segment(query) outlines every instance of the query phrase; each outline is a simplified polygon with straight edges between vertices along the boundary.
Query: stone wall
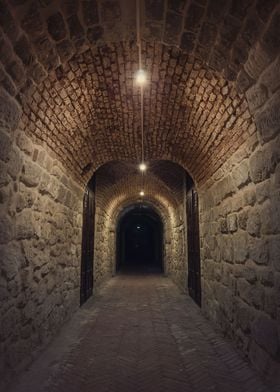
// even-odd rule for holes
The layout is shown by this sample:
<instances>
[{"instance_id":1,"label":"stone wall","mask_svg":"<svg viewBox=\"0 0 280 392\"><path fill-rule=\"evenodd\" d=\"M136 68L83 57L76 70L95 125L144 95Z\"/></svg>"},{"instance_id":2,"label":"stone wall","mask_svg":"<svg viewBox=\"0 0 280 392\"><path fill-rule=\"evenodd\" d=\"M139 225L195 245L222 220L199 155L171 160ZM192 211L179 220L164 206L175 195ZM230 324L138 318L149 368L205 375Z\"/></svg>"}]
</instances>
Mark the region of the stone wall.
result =
<instances>
[{"instance_id":1,"label":"stone wall","mask_svg":"<svg viewBox=\"0 0 280 392\"><path fill-rule=\"evenodd\" d=\"M0 389L11 378L15 371L28 363L39 349L46 345L50 338L56 334L63 323L79 305L80 267L82 211L82 190L68 175L57 161L42 146L36 145L29 139L17 124L20 114L20 110L15 101L1 90L0 96L0 255Z\"/></svg>"},{"instance_id":2,"label":"stone wall","mask_svg":"<svg viewBox=\"0 0 280 392\"><path fill-rule=\"evenodd\" d=\"M262 72L259 72L257 82L248 89L247 96L251 111L255 117L257 129L248 140L200 191L201 211L200 210L202 245L203 302L203 311L229 335L234 339L239 347L248 355L254 366L270 377L279 377L280 355L280 214L280 123L279 110L280 102L278 58Z\"/></svg>"},{"instance_id":3,"label":"stone wall","mask_svg":"<svg viewBox=\"0 0 280 392\"><path fill-rule=\"evenodd\" d=\"M172 223L170 234L170 238L171 258L169 262L168 274L178 286L182 291L186 291L187 287L187 269L188 265L187 260L187 251L186 236L184 222L184 215L185 211L183 199L177 210L176 219Z\"/></svg>"},{"instance_id":4,"label":"stone wall","mask_svg":"<svg viewBox=\"0 0 280 392\"><path fill-rule=\"evenodd\" d=\"M94 286L95 288L99 286L113 275L115 258L115 253L114 255L115 248L114 243L111 239L110 221L110 217L107 212L105 207L104 208L98 195L98 186L97 188L96 209L96 213L95 220L96 218L95 229L95 235L94 239L95 243L94 254Z\"/></svg>"}]
</instances>

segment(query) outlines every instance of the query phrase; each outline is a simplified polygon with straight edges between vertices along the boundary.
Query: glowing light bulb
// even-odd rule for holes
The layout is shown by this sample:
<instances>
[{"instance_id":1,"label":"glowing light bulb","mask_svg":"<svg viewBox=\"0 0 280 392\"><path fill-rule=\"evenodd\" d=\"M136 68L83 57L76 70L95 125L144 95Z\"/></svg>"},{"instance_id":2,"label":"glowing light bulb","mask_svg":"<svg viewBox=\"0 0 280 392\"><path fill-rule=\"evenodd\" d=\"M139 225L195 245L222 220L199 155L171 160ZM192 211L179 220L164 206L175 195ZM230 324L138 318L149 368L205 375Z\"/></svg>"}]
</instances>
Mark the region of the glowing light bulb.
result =
<instances>
[{"instance_id":1,"label":"glowing light bulb","mask_svg":"<svg viewBox=\"0 0 280 392\"><path fill-rule=\"evenodd\" d=\"M145 84L147 81L147 76L145 71L141 69L139 69L136 73L136 83L141 86Z\"/></svg>"},{"instance_id":2,"label":"glowing light bulb","mask_svg":"<svg viewBox=\"0 0 280 392\"><path fill-rule=\"evenodd\" d=\"M140 171L144 172L145 170L146 172L147 166L146 164L142 162L139 166Z\"/></svg>"},{"instance_id":3,"label":"glowing light bulb","mask_svg":"<svg viewBox=\"0 0 280 392\"><path fill-rule=\"evenodd\" d=\"M140 196L144 196L144 191L140 191Z\"/></svg>"}]
</instances>

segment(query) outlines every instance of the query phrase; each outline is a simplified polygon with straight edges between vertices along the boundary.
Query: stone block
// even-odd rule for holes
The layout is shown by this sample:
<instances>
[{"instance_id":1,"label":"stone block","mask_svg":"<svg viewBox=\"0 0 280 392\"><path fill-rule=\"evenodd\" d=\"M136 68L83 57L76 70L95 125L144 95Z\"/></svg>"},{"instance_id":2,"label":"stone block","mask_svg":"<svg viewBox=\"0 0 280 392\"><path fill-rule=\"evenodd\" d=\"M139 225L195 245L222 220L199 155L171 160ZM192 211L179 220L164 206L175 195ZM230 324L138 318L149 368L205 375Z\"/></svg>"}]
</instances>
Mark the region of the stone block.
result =
<instances>
[{"instance_id":1,"label":"stone block","mask_svg":"<svg viewBox=\"0 0 280 392\"><path fill-rule=\"evenodd\" d=\"M256 264L261 265L268 265L269 259L268 244L266 240L254 238L250 238L249 243L249 255L250 259L254 261Z\"/></svg>"},{"instance_id":2,"label":"stone block","mask_svg":"<svg viewBox=\"0 0 280 392\"><path fill-rule=\"evenodd\" d=\"M218 204L225 199L230 196L234 193L236 189L233 182L232 178L229 174L229 176L225 177L220 181L216 184L214 194L213 193L214 198L214 202L216 205Z\"/></svg>"},{"instance_id":3,"label":"stone block","mask_svg":"<svg viewBox=\"0 0 280 392\"><path fill-rule=\"evenodd\" d=\"M18 150L19 149L14 148L11 150L10 157L8 164L8 172L13 179L16 179L19 174L20 174L22 169L23 161L22 157Z\"/></svg>"},{"instance_id":4,"label":"stone block","mask_svg":"<svg viewBox=\"0 0 280 392\"><path fill-rule=\"evenodd\" d=\"M44 80L47 76L47 74L45 70L41 64L35 61L29 68L28 70L28 74L32 79L34 82L38 84Z\"/></svg>"},{"instance_id":5,"label":"stone block","mask_svg":"<svg viewBox=\"0 0 280 392\"><path fill-rule=\"evenodd\" d=\"M270 200L268 200L261 206L260 210L261 226L261 230L262 234L278 234L280 231L280 216L279 207ZM278 201L278 205L280 203L279 199Z\"/></svg>"},{"instance_id":6,"label":"stone block","mask_svg":"<svg viewBox=\"0 0 280 392\"><path fill-rule=\"evenodd\" d=\"M73 44L70 40L64 40L60 42L59 42L56 47L57 48L57 52L59 56L62 63L64 63L70 59L73 55L75 50ZM89 35L90 34L88 31L88 37L90 41L91 42ZM95 39L94 43L96 41Z\"/></svg>"},{"instance_id":7,"label":"stone block","mask_svg":"<svg viewBox=\"0 0 280 392\"><path fill-rule=\"evenodd\" d=\"M248 90L249 87L253 85L254 81L246 72L242 69L239 73L237 77L236 84L237 82L237 88L240 93L243 93Z\"/></svg>"},{"instance_id":8,"label":"stone block","mask_svg":"<svg viewBox=\"0 0 280 392\"><path fill-rule=\"evenodd\" d=\"M259 236L260 234L261 224L259 212L257 211L256 207L252 209L251 208L248 212L247 229L247 230L250 235L255 236Z\"/></svg>"},{"instance_id":9,"label":"stone block","mask_svg":"<svg viewBox=\"0 0 280 392\"><path fill-rule=\"evenodd\" d=\"M168 8L176 12L181 13L184 11L186 4L186 0L168 0Z\"/></svg>"},{"instance_id":10,"label":"stone block","mask_svg":"<svg viewBox=\"0 0 280 392\"><path fill-rule=\"evenodd\" d=\"M278 164L275 170L275 175L273 180L273 184L275 188L276 189L280 187L280 164Z\"/></svg>"},{"instance_id":11,"label":"stone block","mask_svg":"<svg viewBox=\"0 0 280 392\"><path fill-rule=\"evenodd\" d=\"M263 41L267 50L269 50L270 53L274 55L279 53L280 41L280 11L278 10L279 11L275 12L264 35L263 37Z\"/></svg>"},{"instance_id":12,"label":"stone block","mask_svg":"<svg viewBox=\"0 0 280 392\"><path fill-rule=\"evenodd\" d=\"M59 59L55 50L54 46L50 40L47 35L44 35L39 37L35 40L33 44L37 53L38 59L38 61L42 64L46 71L49 71L58 67L59 65ZM35 82L34 74L30 75ZM34 65L35 67L35 62Z\"/></svg>"},{"instance_id":13,"label":"stone block","mask_svg":"<svg viewBox=\"0 0 280 392\"><path fill-rule=\"evenodd\" d=\"M7 162L9 158L9 155L11 150L12 142L9 136L6 132L3 132L0 128L0 160Z\"/></svg>"},{"instance_id":14,"label":"stone block","mask_svg":"<svg viewBox=\"0 0 280 392\"><path fill-rule=\"evenodd\" d=\"M209 46L214 44L216 37L217 33L217 29L216 25L208 24L209 23L204 23L202 26L199 36L199 43L204 46L209 47Z\"/></svg>"},{"instance_id":15,"label":"stone block","mask_svg":"<svg viewBox=\"0 0 280 392\"><path fill-rule=\"evenodd\" d=\"M252 309L241 301L239 300L236 305L236 315L235 315L237 323L244 332L247 333L249 332L251 328L251 324L253 316L252 313Z\"/></svg>"},{"instance_id":16,"label":"stone block","mask_svg":"<svg viewBox=\"0 0 280 392\"><path fill-rule=\"evenodd\" d=\"M271 190L271 183L270 179L268 179L256 185L256 193L257 201L260 205L262 203L269 198Z\"/></svg>"},{"instance_id":17,"label":"stone block","mask_svg":"<svg viewBox=\"0 0 280 392\"><path fill-rule=\"evenodd\" d=\"M77 15L71 15L67 20L69 28L70 33L70 37L75 40L77 40L81 39L84 35L85 33L83 28L81 24Z\"/></svg>"},{"instance_id":18,"label":"stone block","mask_svg":"<svg viewBox=\"0 0 280 392\"><path fill-rule=\"evenodd\" d=\"M37 187L40 181L42 172L39 166L38 166L34 163L29 161L25 161L23 166L22 173L20 179L22 183L29 187Z\"/></svg>"},{"instance_id":19,"label":"stone block","mask_svg":"<svg viewBox=\"0 0 280 392\"><path fill-rule=\"evenodd\" d=\"M269 287L273 287L274 285L274 271L270 268L262 268L257 271L258 280L260 281L263 286Z\"/></svg>"},{"instance_id":20,"label":"stone block","mask_svg":"<svg viewBox=\"0 0 280 392\"><path fill-rule=\"evenodd\" d=\"M36 148L35 150L34 148L33 156L32 158L34 162L35 162L42 167L44 167L45 160L46 156L46 152L43 150L39 150Z\"/></svg>"},{"instance_id":21,"label":"stone block","mask_svg":"<svg viewBox=\"0 0 280 392\"><path fill-rule=\"evenodd\" d=\"M220 229L221 233L225 234L229 232L228 231L227 220L225 219L221 219L220 222Z\"/></svg>"},{"instance_id":22,"label":"stone block","mask_svg":"<svg viewBox=\"0 0 280 392\"><path fill-rule=\"evenodd\" d=\"M207 11L207 20L211 23L216 25L222 21L224 17L227 5L225 1L221 0L216 0L218 1L211 2L208 4Z\"/></svg>"},{"instance_id":23,"label":"stone block","mask_svg":"<svg viewBox=\"0 0 280 392\"><path fill-rule=\"evenodd\" d=\"M247 226L248 214L248 209L243 209L238 215L238 225L240 229L245 230L246 230Z\"/></svg>"},{"instance_id":24,"label":"stone block","mask_svg":"<svg viewBox=\"0 0 280 392\"><path fill-rule=\"evenodd\" d=\"M181 32L183 20L183 17L173 12L168 12L166 16L165 28L164 37L164 41L167 43L174 44L178 44L179 42L179 37Z\"/></svg>"},{"instance_id":25,"label":"stone block","mask_svg":"<svg viewBox=\"0 0 280 392\"><path fill-rule=\"evenodd\" d=\"M199 31L202 25L202 23L204 12L204 8L194 3L191 3L188 9L188 11L185 20L185 29L189 31L195 32Z\"/></svg>"},{"instance_id":26,"label":"stone block","mask_svg":"<svg viewBox=\"0 0 280 392\"><path fill-rule=\"evenodd\" d=\"M256 197L255 188L252 186L251 186L243 192L243 203L244 207L249 206L254 206L254 205L256 201Z\"/></svg>"},{"instance_id":27,"label":"stone block","mask_svg":"<svg viewBox=\"0 0 280 392\"><path fill-rule=\"evenodd\" d=\"M280 114L279 110L280 102L280 89L267 101L265 107L261 111L257 113L255 119L258 131L263 142L266 142L270 140L279 135L280 129Z\"/></svg>"},{"instance_id":28,"label":"stone block","mask_svg":"<svg viewBox=\"0 0 280 392\"><path fill-rule=\"evenodd\" d=\"M59 41L66 37L66 27L62 16L59 12L49 16L49 17L47 21L48 32L55 41Z\"/></svg>"},{"instance_id":29,"label":"stone block","mask_svg":"<svg viewBox=\"0 0 280 392\"><path fill-rule=\"evenodd\" d=\"M270 263L274 268L276 271L280 272L280 235L279 235L269 238L268 249L269 247L269 257Z\"/></svg>"},{"instance_id":30,"label":"stone block","mask_svg":"<svg viewBox=\"0 0 280 392\"><path fill-rule=\"evenodd\" d=\"M30 156L33 154L33 144L29 138L22 132L20 132L17 138L17 145L21 151L22 151L26 154Z\"/></svg>"},{"instance_id":31,"label":"stone block","mask_svg":"<svg viewBox=\"0 0 280 392\"><path fill-rule=\"evenodd\" d=\"M86 24L86 25L91 26L99 23L98 9L97 2L96 0L90 0L92 1L85 0L87 1L83 1L82 4L83 18Z\"/></svg>"},{"instance_id":32,"label":"stone block","mask_svg":"<svg viewBox=\"0 0 280 392\"><path fill-rule=\"evenodd\" d=\"M145 0L145 9L146 17L149 19L155 20L159 21L163 19L164 13L164 3L160 0Z\"/></svg>"},{"instance_id":33,"label":"stone block","mask_svg":"<svg viewBox=\"0 0 280 392\"><path fill-rule=\"evenodd\" d=\"M0 255L0 259L1 271L8 281L12 280L19 272L19 271L24 264L24 257L21 250L20 244L10 243L9 245L5 245L1 250Z\"/></svg>"},{"instance_id":34,"label":"stone block","mask_svg":"<svg viewBox=\"0 0 280 392\"><path fill-rule=\"evenodd\" d=\"M242 277L251 284L256 284L257 278L256 268L254 266L250 265L246 265L242 270L241 277Z\"/></svg>"},{"instance_id":35,"label":"stone block","mask_svg":"<svg viewBox=\"0 0 280 392\"><path fill-rule=\"evenodd\" d=\"M8 215L3 212L3 213L0 214L0 244L4 244L9 242L10 241L14 238L14 227L13 223L11 219Z\"/></svg>"},{"instance_id":36,"label":"stone block","mask_svg":"<svg viewBox=\"0 0 280 392\"><path fill-rule=\"evenodd\" d=\"M254 183L258 183L263 181L270 177L270 174L274 172L276 166L280 158L280 153L278 149L278 142L270 143L265 146L262 150L257 150L253 153L249 159L250 173L252 179Z\"/></svg>"},{"instance_id":37,"label":"stone block","mask_svg":"<svg viewBox=\"0 0 280 392\"><path fill-rule=\"evenodd\" d=\"M0 126L5 129L6 129L14 130L17 126L21 115L21 110L17 102L11 97L8 94L5 90L0 88Z\"/></svg>"},{"instance_id":38,"label":"stone block","mask_svg":"<svg viewBox=\"0 0 280 392\"><path fill-rule=\"evenodd\" d=\"M14 49L18 57L20 58L24 65L28 66L32 63L33 59L32 49L31 45L27 39L25 35L22 35L17 41L14 47Z\"/></svg>"},{"instance_id":39,"label":"stone block","mask_svg":"<svg viewBox=\"0 0 280 392\"><path fill-rule=\"evenodd\" d=\"M246 95L250 110L253 113L265 103L267 99L268 95L267 88L262 84L254 84L246 93Z\"/></svg>"},{"instance_id":40,"label":"stone block","mask_svg":"<svg viewBox=\"0 0 280 392\"><path fill-rule=\"evenodd\" d=\"M259 16L262 19L265 23L271 14L274 8L278 2L278 0L268 0L264 2L263 0L258 0L256 5L256 9Z\"/></svg>"},{"instance_id":41,"label":"stone block","mask_svg":"<svg viewBox=\"0 0 280 392\"><path fill-rule=\"evenodd\" d=\"M264 69L268 66L271 61L271 56L267 53L266 48L265 48L259 43L255 44L252 48L250 44L249 46L251 49L248 58L244 67L247 73L252 79L257 80Z\"/></svg>"},{"instance_id":42,"label":"stone block","mask_svg":"<svg viewBox=\"0 0 280 392\"><path fill-rule=\"evenodd\" d=\"M42 34L43 32L44 27L44 23L42 21L39 10L39 4L36 2L32 2L25 15L23 16L21 24L22 28L29 34L32 39Z\"/></svg>"},{"instance_id":43,"label":"stone block","mask_svg":"<svg viewBox=\"0 0 280 392\"><path fill-rule=\"evenodd\" d=\"M252 324L252 336L256 343L264 349L270 354L274 357L277 355L279 347L278 335L277 326L277 322L268 317L264 315L260 315Z\"/></svg>"},{"instance_id":44,"label":"stone block","mask_svg":"<svg viewBox=\"0 0 280 392\"><path fill-rule=\"evenodd\" d=\"M1 321L1 340L5 340L6 339L11 335L12 335L16 325L20 324L20 310L14 307L12 307L2 316Z\"/></svg>"},{"instance_id":45,"label":"stone block","mask_svg":"<svg viewBox=\"0 0 280 392\"><path fill-rule=\"evenodd\" d=\"M9 177L7 171L7 166L4 162L0 161L0 187L2 187L8 184L9 182Z\"/></svg>"},{"instance_id":46,"label":"stone block","mask_svg":"<svg viewBox=\"0 0 280 392\"><path fill-rule=\"evenodd\" d=\"M232 176L235 186L240 189L250 181L249 168L248 162L246 161L242 161L237 167L233 169L232 174Z\"/></svg>"},{"instance_id":47,"label":"stone block","mask_svg":"<svg viewBox=\"0 0 280 392\"><path fill-rule=\"evenodd\" d=\"M276 319L277 309L277 300L278 298L275 290L271 287L265 287L264 307L264 311L271 317L274 319Z\"/></svg>"},{"instance_id":48,"label":"stone block","mask_svg":"<svg viewBox=\"0 0 280 392\"><path fill-rule=\"evenodd\" d=\"M262 309L263 308L264 298L264 292L263 287L255 284L254 285L250 284L245 278L239 278L241 279L237 279L237 293L241 299L243 299L248 305L252 305L256 308L258 309Z\"/></svg>"},{"instance_id":49,"label":"stone block","mask_svg":"<svg viewBox=\"0 0 280 392\"><path fill-rule=\"evenodd\" d=\"M262 74L260 78L260 83L266 86L271 92L275 92L278 88L280 85L280 56L278 56L273 63L269 65Z\"/></svg>"},{"instance_id":50,"label":"stone block","mask_svg":"<svg viewBox=\"0 0 280 392\"><path fill-rule=\"evenodd\" d=\"M30 239L34 237L35 233L35 229L33 219L33 215L31 211L29 210L25 210L20 213L20 214L16 215L16 220L15 224L16 224L15 228L16 232L16 237L18 240L23 239Z\"/></svg>"},{"instance_id":51,"label":"stone block","mask_svg":"<svg viewBox=\"0 0 280 392\"><path fill-rule=\"evenodd\" d=\"M227 225L228 231L232 233L233 232L237 231L238 226L237 223L237 214L230 214L232 215L228 215L227 220Z\"/></svg>"},{"instance_id":52,"label":"stone block","mask_svg":"<svg viewBox=\"0 0 280 392\"><path fill-rule=\"evenodd\" d=\"M246 260L248 256L248 237L247 233L242 231L239 231L233 235L233 241L234 259L235 263L245 263Z\"/></svg>"},{"instance_id":53,"label":"stone block","mask_svg":"<svg viewBox=\"0 0 280 392\"><path fill-rule=\"evenodd\" d=\"M64 204L65 202L67 190L64 186L60 185L62 186L59 186L57 197L56 199L59 203Z\"/></svg>"},{"instance_id":54,"label":"stone block","mask_svg":"<svg viewBox=\"0 0 280 392\"><path fill-rule=\"evenodd\" d=\"M252 0L248 0L246 1L236 1L231 3L229 11L231 15L232 15L238 19L241 20L243 20L246 15L248 7L250 7L250 6L253 2Z\"/></svg>"},{"instance_id":55,"label":"stone block","mask_svg":"<svg viewBox=\"0 0 280 392\"><path fill-rule=\"evenodd\" d=\"M209 62L210 67L217 71L221 71L220 72L227 66L227 60L226 53L222 50L214 50L211 54ZM208 39L208 44L207 48L210 49L213 45L213 43L211 43ZM205 31L205 36L207 36L207 31ZM214 36L214 34L212 34L213 39L215 39ZM227 70L228 72L228 67Z\"/></svg>"},{"instance_id":56,"label":"stone block","mask_svg":"<svg viewBox=\"0 0 280 392\"><path fill-rule=\"evenodd\" d=\"M222 246L221 251L221 256L223 261L230 263L234 263L233 248L232 238L227 236L223 238Z\"/></svg>"}]
</instances>

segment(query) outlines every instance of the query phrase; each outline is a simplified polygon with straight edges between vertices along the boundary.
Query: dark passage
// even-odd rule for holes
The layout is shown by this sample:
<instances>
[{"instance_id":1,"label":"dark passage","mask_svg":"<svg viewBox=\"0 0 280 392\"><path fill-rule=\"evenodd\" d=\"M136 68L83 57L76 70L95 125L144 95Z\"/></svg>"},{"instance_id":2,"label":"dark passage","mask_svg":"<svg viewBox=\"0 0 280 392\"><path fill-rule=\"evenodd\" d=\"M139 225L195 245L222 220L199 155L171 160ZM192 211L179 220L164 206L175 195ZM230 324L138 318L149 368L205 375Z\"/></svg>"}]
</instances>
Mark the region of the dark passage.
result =
<instances>
[{"instance_id":1,"label":"dark passage","mask_svg":"<svg viewBox=\"0 0 280 392\"><path fill-rule=\"evenodd\" d=\"M128 271L132 271L161 272L163 269L162 250L163 244L163 229L161 219L155 211L148 206L142 205L140 206L135 206L125 210L119 221L118 227L117 246L117 270Z\"/></svg>"}]
</instances>

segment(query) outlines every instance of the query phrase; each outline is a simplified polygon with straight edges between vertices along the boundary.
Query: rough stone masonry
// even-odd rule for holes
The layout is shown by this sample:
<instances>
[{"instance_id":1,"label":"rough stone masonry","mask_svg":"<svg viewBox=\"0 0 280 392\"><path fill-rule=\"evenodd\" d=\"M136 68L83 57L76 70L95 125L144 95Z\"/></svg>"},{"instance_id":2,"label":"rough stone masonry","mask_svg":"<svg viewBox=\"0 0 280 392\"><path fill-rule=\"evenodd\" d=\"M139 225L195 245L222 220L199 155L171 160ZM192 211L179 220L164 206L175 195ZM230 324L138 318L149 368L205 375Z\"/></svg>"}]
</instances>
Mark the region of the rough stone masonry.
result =
<instances>
[{"instance_id":1,"label":"rough stone masonry","mask_svg":"<svg viewBox=\"0 0 280 392\"><path fill-rule=\"evenodd\" d=\"M95 260L97 283L105 281L114 265L114 235L118 213L130 203L136 203L139 199L137 174L130 167L138 163L141 155L140 93L134 82L134 74L138 67L138 54L136 41L135 2L128 0L0 0L0 315L0 382L4 385L44 347L79 305L83 194L85 186L93 174L104 165L121 164L126 177L106 175L97 189L96 255ZM280 77L279 73L280 23L280 5L278 0L142 0L141 5L141 29L143 66L148 73L148 84L144 91L145 158L160 165L160 170L151 171L147 185L149 202L160 212L166 228L166 255L170 274L180 287L186 288L187 265L185 231L184 183L178 188L178 172L170 169L170 161L179 165L192 176L199 194L202 280L202 311L223 331L229 335L257 369L271 379L278 377L280 358L280 259L279 133Z\"/></svg>"}]
</instances>

